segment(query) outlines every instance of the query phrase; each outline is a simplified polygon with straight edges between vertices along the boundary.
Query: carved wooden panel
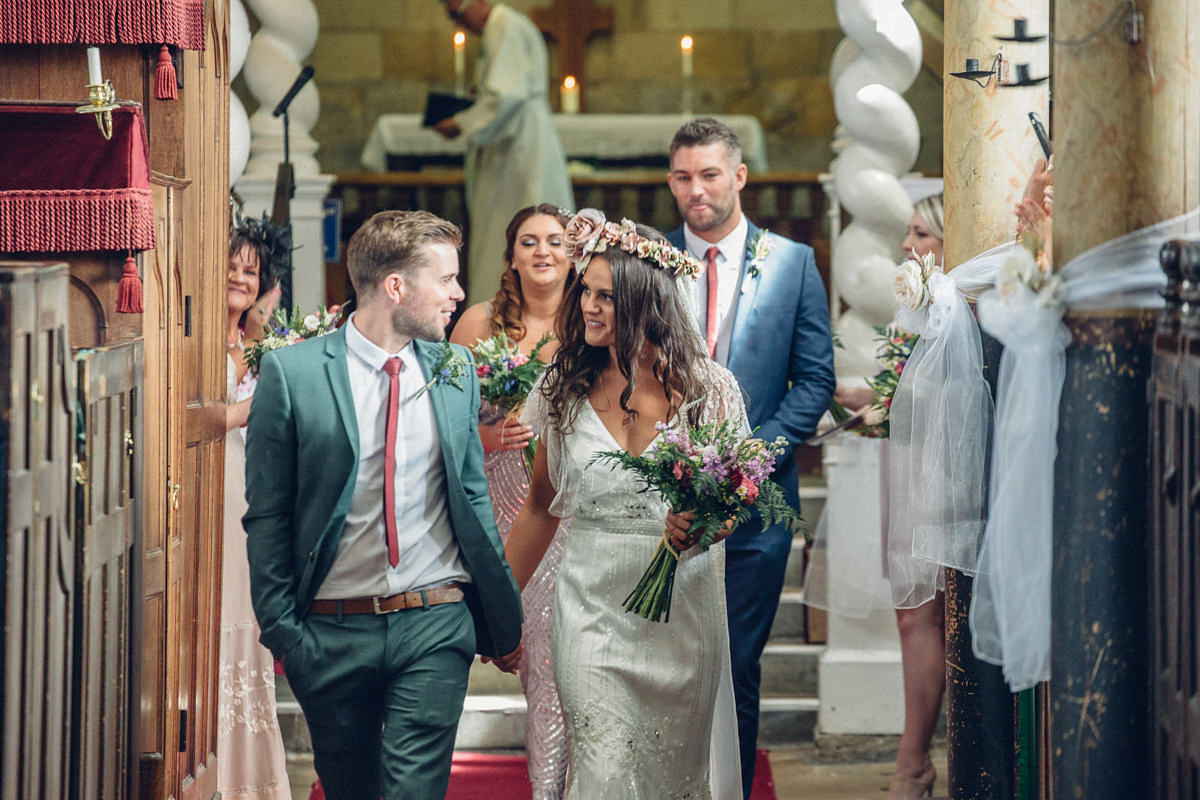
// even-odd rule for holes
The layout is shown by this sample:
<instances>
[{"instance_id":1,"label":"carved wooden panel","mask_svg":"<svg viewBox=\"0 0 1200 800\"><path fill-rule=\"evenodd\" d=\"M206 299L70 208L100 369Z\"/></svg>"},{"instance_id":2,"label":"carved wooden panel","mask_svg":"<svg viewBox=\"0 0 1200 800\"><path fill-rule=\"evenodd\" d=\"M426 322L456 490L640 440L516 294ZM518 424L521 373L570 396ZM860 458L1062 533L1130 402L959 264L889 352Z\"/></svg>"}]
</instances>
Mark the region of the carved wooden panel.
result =
<instances>
[{"instance_id":1,"label":"carved wooden panel","mask_svg":"<svg viewBox=\"0 0 1200 800\"><path fill-rule=\"evenodd\" d=\"M1157 326L1151 387L1151 461L1150 470L1153 634L1152 643L1155 797L1159 800L1197 800L1200 796L1200 643L1197 610L1200 605L1200 450L1198 446L1200 407L1200 246L1172 241L1163 248L1161 261L1168 278L1166 301Z\"/></svg>"},{"instance_id":2,"label":"carved wooden panel","mask_svg":"<svg viewBox=\"0 0 1200 800\"><path fill-rule=\"evenodd\" d=\"M140 649L134 647L137 538L139 530L140 458L138 447L141 440L143 345L139 342L85 352L78 359L79 410L82 416L78 437L74 525L79 546L79 654L80 686L77 718L73 726L78 736L77 798L114 798L130 796L135 765L131 737L134 664Z\"/></svg>"},{"instance_id":3,"label":"carved wooden panel","mask_svg":"<svg viewBox=\"0 0 1200 800\"><path fill-rule=\"evenodd\" d=\"M0 396L0 442L7 474L0 508L5 530L1 542L4 567L0 580L5 631L0 673L0 796L16 798L67 797L72 764L71 719L73 668L74 543L69 522L73 389L66 329L67 268L62 264L0 264L0 372L10 377Z\"/></svg>"}]
</instances>

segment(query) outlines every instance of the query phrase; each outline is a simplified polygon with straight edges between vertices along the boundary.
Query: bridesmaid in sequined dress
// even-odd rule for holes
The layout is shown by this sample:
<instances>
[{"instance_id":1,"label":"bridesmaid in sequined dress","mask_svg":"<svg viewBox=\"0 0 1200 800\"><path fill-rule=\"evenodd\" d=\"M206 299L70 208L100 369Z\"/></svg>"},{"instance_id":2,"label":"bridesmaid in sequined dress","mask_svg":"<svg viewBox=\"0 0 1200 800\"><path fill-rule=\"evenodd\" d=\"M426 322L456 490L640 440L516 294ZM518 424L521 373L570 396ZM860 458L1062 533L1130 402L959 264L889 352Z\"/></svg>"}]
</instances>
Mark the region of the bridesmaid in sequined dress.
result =
<instances>
[{"instance_id":1,"label":"bridesmaid in sequined dress","mask_svg":"<svg viewBox=\"0 0 1200 800\"><path fill-rule=\"evenodd\" d=\"M450 341L472 347L479 340L503 333L527 355L544 335L553 331L555 317L567 287L576 278L564 252L562 234L568 217L552 204L541 204L520 209L506 228L505 269L499 289L491 301L468 307L451 333ZM563 547L562 532L556 535L544 560L522 593L524 613L524 650L519 669L528 708L526 725L526 750L534 800L558 800L563 794L567 764L567 744L551 656L552 613L555 581ZM479 430L485 453L485 469L499 533L505 541L528 490L528 478L521 451L533 436L532 428L519 423L516 416L485 404L481 407ZM541 348L540 357L548 364L559 347L553 338Z\"/></svg>"}]
</instances>

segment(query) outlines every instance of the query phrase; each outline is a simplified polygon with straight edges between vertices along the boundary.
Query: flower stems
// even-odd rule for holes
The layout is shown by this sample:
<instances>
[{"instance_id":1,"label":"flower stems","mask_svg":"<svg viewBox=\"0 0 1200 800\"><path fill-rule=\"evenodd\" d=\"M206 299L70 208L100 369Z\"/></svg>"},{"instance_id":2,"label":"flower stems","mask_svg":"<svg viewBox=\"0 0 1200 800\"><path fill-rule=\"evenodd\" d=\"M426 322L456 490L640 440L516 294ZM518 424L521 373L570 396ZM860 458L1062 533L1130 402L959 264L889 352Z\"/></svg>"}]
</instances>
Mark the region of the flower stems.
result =
<instances>
[{"instance_id":1,"label":"flower stems","mask_svg":"<svg viewBox=\"0 0 1200 800\"><path fill-rule=\"evenodd\" d=\"M658 545L650 564L644 572L635 588L622 604L626 610L653 622L668 622L679 554L672 545L664 541Z\"/></svg>"}]
</instances>

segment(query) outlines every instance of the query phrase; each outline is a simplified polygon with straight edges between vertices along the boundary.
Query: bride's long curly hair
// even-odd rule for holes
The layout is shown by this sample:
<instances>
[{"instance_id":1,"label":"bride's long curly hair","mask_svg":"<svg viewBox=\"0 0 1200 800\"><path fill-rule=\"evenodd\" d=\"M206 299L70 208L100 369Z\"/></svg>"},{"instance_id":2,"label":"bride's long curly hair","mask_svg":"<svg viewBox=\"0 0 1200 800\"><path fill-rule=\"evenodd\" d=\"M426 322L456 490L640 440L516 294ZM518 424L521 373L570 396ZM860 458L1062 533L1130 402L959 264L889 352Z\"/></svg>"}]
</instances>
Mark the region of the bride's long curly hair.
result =
<instances>
[{"instance_id":1,"label":"bride's long curly hair","mask_svg":"<svg viewBox=\"0 0 1200 800\"><path fill-rule=\"evenodd\" d=\"M653 371L656 379L671 402L668 418L675 415L681 405L703 396L706 390L698 368L708 358L695 329L687 298L672 273L614 246L602 253L612 270L615 339L614 350L618 369L627 382L618 400L628 422L638 414L628 404L637 382L637 359L647 344L658 352ZM610 360L610 348L589 346L584 339L585 325L580 302L584 280L575 280L560 306L556 322L556 334L561 344L554 361L548 366L541 390L548 403L551 423L564 432L571 429L586 398ZM649 226L637 225L637 233L644 238L667 242L661 233ZM692 404L687 413L689 425L699 424L700 404Z\"/></svg>"}]
</instances>

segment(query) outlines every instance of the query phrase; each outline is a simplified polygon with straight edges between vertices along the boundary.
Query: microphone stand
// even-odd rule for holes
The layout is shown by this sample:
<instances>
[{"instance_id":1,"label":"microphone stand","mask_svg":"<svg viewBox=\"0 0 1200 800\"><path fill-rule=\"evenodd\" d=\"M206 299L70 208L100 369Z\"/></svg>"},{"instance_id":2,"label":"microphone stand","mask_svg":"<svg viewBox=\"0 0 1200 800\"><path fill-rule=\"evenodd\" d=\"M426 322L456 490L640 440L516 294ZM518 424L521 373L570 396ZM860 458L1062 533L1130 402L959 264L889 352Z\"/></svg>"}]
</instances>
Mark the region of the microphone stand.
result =
<instances>
[{"instance_id":1,"label":"microphone stand","mask_svg":"<svg viewBox=\"0 0 1200 800\"><path fill-rule=\"evenodd\" d=\"M271 222L278 229L280 244L279 282L281 294L280 303L290 317L293 306L292 229L290 218L290 202L295 193L294 167L290 160L290 130L288 108L297 94L313 75L313 68L307 65L299 74L286 94L273 111L273 116L282 117L284 141L284 161L278 165Z\"/></svg>"}]
</instances>

